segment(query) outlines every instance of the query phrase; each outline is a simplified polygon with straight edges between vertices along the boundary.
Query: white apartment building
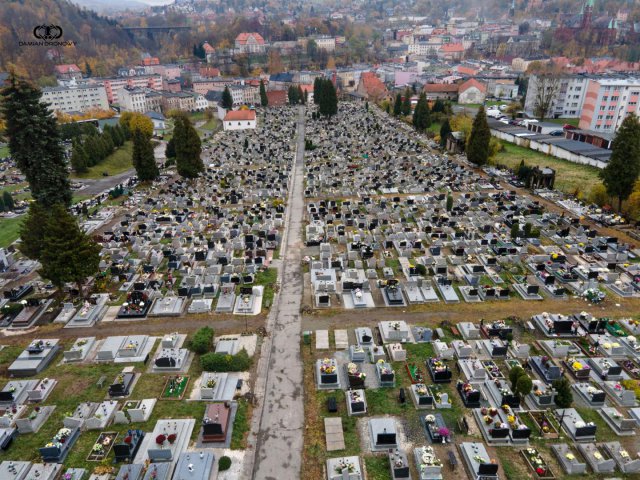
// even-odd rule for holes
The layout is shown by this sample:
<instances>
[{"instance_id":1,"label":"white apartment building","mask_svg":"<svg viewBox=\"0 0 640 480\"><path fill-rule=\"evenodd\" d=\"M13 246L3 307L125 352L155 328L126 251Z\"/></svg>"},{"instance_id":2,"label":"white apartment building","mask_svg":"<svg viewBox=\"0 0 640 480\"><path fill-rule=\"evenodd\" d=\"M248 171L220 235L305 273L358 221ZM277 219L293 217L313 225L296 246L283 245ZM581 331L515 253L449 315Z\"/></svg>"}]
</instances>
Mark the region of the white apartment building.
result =
<instances>
[{"instance_id":1,"label":"white apartment building","mask_svg":"<svg viewBox=\"0 0 640 480\"><path fill-rule=\"evenodd\" d=\"M127 111L143 113L147 111L146 93L144 89L140 88L123 87L118 92L119 103L122 111Z\"/></svg>"},{"instance_id":2,"label":"white apartment building","mask_svg":"<svg viewBox=\"0 0 640 480\"><path fill-rule=\"evenodd\" d=\"M59 111L67 113L74 112L84 112L92 108L107 110L109 109L109 104L104 84L92 84L84 83L76 84L73 80L68 86L48 87L43 88L41 100L49 104L49 109L53 111Z\"/></svg>"},{"instance_id":3,"label":"white apartment building","mask_svg":"<svg viewBox=\"0 0 640 480\"><path fill-rule=\"evenodd\" d=\"M570 75L561 78L557 94L552 101L550 111L547 116L554 118L574 118L580 116L583 108L586 96L587 88L590 77L582 75ZM532 74L529 79L527 94L525 102L525 111L530 114L534 114L536 107L536 100L538 89L538 77Z\"/></svg>"},{"instance_id":4,"label":"white apartment building","mask_svg":"<svg viewBox=\"0 0 640 480\"><path fill-rule=\"evenodd\" d=\"M326 52L331 52L335 51L336 47L336 42L335 37L325 36L314 36L316 37L311 37L316 43L318 49L328 51Z\"/></svg>"},{"instance_id":5,"label":"white apartment building","mask_svg":"<svg viewBox=\"0 0 640 480\"><path fill-rule=\"evenodd\" d=\"M437 55L439 48L444 44L440 43L418 42L417 43L409 44L408 47L408 53L415 55Z\"/></svg>"}]
</instances>

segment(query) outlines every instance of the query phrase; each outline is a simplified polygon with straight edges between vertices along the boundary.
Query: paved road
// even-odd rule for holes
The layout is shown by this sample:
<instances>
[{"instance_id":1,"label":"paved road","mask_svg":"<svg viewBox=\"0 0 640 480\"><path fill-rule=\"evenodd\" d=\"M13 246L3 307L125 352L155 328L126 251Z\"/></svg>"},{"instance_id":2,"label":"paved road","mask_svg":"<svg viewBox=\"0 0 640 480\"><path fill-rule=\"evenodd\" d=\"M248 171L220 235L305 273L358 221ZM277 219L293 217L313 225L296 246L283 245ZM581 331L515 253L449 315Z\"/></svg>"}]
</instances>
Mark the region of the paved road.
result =
<instances>
[{"instance_id":1,"label":"paved road","mask_svg":"<svg viewBox=\"0 0 640 480\"><path fill-rule=\"evenodd\" d=\"M300 310L303 288L301 264L302 240L301 236L303 214L304 108L300 106L298 119L296 157L293 168L289 196L282 252L283 264L279 271L279 281L281 288L267 319L267 329L271 336L264 342L257 374L256 395L260 402L254 413L249 443L255 458L248 458L243 478L261 480L300 479L304 419L302 380L302 364L300 352L301 317Z\"/></svg>"}]
</instances>

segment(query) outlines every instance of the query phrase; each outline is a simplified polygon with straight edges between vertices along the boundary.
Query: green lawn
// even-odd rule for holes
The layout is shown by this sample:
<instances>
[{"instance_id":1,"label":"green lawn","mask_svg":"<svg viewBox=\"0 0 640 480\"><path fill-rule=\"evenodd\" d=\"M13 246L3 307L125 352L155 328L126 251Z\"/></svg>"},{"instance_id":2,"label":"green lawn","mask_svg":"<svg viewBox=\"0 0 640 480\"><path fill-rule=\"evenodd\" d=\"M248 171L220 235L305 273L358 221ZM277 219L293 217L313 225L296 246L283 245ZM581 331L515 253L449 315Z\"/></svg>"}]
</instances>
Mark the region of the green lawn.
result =
<instances>
[{"instance_id":1,"label":"green lawn","mask_svg":"<svg viewBox=\"0 0 640 480\"><path fill-rule=\"evenodd\" d=\"M433 122L427 129L428 132L431 132L439 135L441 126L441 124L436 122Z\"/></svg>"},{"instance_id":2,"label":"green lawn","mask_svg":"<svg viewBox=\"0 0 640 480\"><path fill-rule=\"evenodd\" d=\"M555 158L527 148L517 146L507 142L502 142L504 146L504 151L500 152L492 159L491 163L495 165L503 165L515 170L519 167L521 161L524 160L526 165L543 167L547 166L556 170L556 178L555 187L560 190L567 193L574 193L577 189L587 195L588 195L592 187L600 183L598 175L600 170L594 167L578 164Z\"/></svg>"},{"instance_id":3,"label":"green lawn","mask_svg":"<svg viewBox=\"0 0 640 480\"><path fill-rule=\"evenodd\" d=\"M560 125L564 125L566 124L578 127L579 122L581 118L559 118L557 119L546 119L543 121L547 122L556 123Z\"/></svg>"},{"instance_id":4,"label":"green lawn","mask_svg":"<svg viewBox=\"0 0 640 480\"><path fill-rule=\"evenodd\" d=\"M218 120L214 117L213 117L200 127L199 128L203 130L212 131L216 129L218 125Z\"/></svg>"},{"instance_id":5,"label":"green lawn","mask_svg":"<svg viewBox=\"0 0 640 480\"><path fill-rule=\"evenodd\" d=\"M273 304L273 300L275 292L274 290L277 279L277 270L274 268L269 268L262 272L258 272L255 277L255 284L264 286L263 301L262 300L263 306L269 305L269 307Z\"/></svg>"},{"instance_id":6,"label":"green lawn","mask_svg":"<svg viewBox=\"0 0 640 480\"><path fill-rule=\"evenodd\" d=\"M2 158L6 157L10 155L10 151L8 145L5 145L0 147L0 158Z\"/></svg>"},{"instance_id":7,"label":"green lawn","mask_svg":"<svg viewBox=\"0 0 640 480\"><path fill-rule=\"evenodd\" d=\"M88 171L82 174L73 174L71 178L94 179L98 179L103 177L103 172L106 172L110 175L115 175L126 171L132 168L132 155L133 145L131 141L125 142L125 144L99 164L89 168Z\"/></svg>"},{"instance_id":8,"label":"green lawn","mask_svg":"<svg viewBox=\"0 0 640 480\"><path fill-rule=\"evenodd\" d=\"M9 218L0 218L0 247L7 247L19 238L19 230L22 218L22 215L17 217Z\"/></svg>"}]
</instances>

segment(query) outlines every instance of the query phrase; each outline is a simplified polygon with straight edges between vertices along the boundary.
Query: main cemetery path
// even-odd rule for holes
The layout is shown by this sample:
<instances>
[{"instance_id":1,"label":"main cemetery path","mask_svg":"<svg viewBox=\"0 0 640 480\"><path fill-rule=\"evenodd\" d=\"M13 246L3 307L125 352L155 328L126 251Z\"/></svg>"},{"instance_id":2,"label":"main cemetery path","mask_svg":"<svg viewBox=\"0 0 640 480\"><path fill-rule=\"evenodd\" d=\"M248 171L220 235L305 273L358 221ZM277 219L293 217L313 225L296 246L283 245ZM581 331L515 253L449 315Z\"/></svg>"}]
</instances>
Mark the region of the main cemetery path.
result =
<instances>
[{"instance_id":1,"label":"main cemetery path","mask_svg":"<svg viewBox=\"0 0 640 480\"><path fill-rule=\"evenodd\" d=\"M304 420L303 415L302 362L300 353L301 316L300 311L303 289L303 277L301 267L302 243L303 198L305 114L304 107L299 107L297 128L296 155L292 171L281 254L283 260L278 272L278 279L281 287L267 318L267 329L270 334L264 342L256 376L255 393L260 402L254 413L243 477L259 480L294 479L300 478Z\"/></svg>"}]
</instances>

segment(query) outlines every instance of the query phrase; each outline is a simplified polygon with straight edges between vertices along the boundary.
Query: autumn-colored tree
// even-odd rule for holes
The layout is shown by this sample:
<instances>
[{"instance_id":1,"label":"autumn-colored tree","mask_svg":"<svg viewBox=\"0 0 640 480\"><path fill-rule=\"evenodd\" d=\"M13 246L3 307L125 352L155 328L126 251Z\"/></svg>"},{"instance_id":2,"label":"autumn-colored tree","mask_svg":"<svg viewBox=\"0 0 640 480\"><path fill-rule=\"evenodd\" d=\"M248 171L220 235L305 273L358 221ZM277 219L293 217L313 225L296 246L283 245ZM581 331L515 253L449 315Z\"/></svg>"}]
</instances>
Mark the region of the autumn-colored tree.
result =
<instances>
[{"instance_id":1,"label":"autumn-colored tree","mask_svg":"<svg viewBox=\"0 0 640 480\"><path fill-rule=\"evenodd\" d=\"M135 112L127 112L122 113L119 121L120 125L127 129L132 135L134 131L139 130L149 138L153 137L153 131L154 129L152 120L148 117L141 113Z\"/></svg>"}]
</instances>

